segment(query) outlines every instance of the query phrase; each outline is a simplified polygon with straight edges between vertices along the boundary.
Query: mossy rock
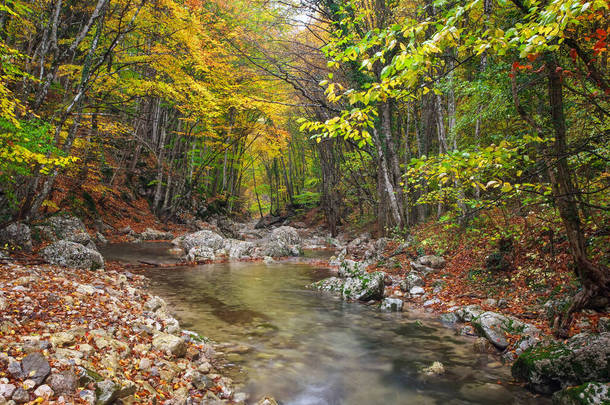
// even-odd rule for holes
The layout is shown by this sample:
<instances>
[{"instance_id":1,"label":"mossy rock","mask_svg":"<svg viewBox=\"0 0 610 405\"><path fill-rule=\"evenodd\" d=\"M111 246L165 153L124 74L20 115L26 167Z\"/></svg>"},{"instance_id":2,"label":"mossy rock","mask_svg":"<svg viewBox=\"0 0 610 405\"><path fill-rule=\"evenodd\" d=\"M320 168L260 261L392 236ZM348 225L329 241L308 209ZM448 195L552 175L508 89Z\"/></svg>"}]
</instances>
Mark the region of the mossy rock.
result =
<instances>
[{"instance_id":1,"label":"mossy rock","mask_svg":"<svg viewBox=\"0 0 610 405\"><path fill-rule=\"evenodd\" d=\"M553 405L606 405L610 404L610 383L589 382L579 386L570 387L558 392L553 395Z\"/></svg>"},{"instance_id":2,"label":"mossy rock","mask_svg":"<svg viewBox=\"0 0 610 405\"><path fill-rule=\"evenodd\" d=\"M512 368L512 374L518 380L525 381L532 390L539 393L550 394L563 388L580 385L590 381L608 381L610 374L610 333L593 334L589 333L583 333L573 337L565 343L555 343L548 345L539 344L527 350L517 359Z\"/></svg>"}]
</instances>

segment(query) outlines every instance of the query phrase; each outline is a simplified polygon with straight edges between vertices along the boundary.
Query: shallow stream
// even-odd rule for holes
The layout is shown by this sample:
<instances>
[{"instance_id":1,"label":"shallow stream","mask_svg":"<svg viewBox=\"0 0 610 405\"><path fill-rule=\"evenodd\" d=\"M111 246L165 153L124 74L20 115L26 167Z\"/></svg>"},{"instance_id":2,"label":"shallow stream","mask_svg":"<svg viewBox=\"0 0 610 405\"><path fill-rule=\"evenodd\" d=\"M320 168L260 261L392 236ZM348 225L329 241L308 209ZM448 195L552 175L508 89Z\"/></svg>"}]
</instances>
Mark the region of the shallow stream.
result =
<instances>
[{"instance_id":1,"label":"shallow stream","mask_svg":"<svg viewBox=\"0 0 610 405\"><path fill-rule=\"evenodd\" d=\"M284 262L270 265L259 263L228 263L186 267L148 269L146 274L152 281L153 292L163 297L170 303L183 328L195 331L215 341L230 344L223 350L226 362L225 370L254 400L269 394L285 405L305 405L456 404L549 404L546 399L536 398L519 386L513 385L509 368L501 365L495 356L474 353L472 339L455 335L454 331L431 319L411 313L383 313L376 308L354 303L348 303L307 290L305 286L328 275L327 270L308 264ZM445 375L429 377L420 371L435 361L443 362L446 371Z\"/></svg>"}]
</instances>

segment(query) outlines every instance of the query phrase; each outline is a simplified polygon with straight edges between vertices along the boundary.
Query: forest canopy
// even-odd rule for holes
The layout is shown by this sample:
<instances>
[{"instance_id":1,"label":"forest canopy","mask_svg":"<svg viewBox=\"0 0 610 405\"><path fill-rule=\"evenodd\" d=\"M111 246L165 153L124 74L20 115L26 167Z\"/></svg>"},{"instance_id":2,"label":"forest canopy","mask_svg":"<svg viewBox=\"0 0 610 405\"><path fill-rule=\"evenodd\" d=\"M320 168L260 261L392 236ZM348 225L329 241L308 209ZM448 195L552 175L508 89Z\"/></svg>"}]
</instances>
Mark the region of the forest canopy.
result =
<instances>
[{"instance_id":1,"label":"forest canopy","mask_svg":"<svg viewBox=\"0 0 610 405\"><path fill-rule=\"evenodd\" d=\"M513 218L528 218L566 236L575 272L584 286L570 310L593 305L609 296L608 256L598 252L599 237L608 234L610 79L608 73L608 0L475 0L457 3L443 0L235 0L99 0L88 2L57 0L30 1L12 0L0 5L0 185L0 219L2 223L39 218L67 208L94 217L116 200L144 200L157 217L179 221L188 212L202 218L214 214L264 216L319 206L333 237L344 224L370 225L383 234L408 234L412 227L431 220L465 229L483 215L501 215L506 225L494 234L492 240L510 238L523 230L514 226Z\"/></svg>"}]
</instances>

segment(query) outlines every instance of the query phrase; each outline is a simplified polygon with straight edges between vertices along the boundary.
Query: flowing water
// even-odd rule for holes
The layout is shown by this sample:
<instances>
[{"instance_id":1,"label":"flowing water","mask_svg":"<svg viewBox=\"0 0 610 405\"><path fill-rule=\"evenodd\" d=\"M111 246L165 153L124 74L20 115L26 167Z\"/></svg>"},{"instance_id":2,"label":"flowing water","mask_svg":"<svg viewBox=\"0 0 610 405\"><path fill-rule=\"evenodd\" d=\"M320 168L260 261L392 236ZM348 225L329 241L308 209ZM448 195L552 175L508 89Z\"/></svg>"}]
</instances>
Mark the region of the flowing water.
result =
<instances>
[{"instance_id":1,"label":"flowing water","mask_svg":"<svg viewBox=\"0 0 610 405\"><path fill-rule=\"evenodd\" d=\"M159 268L147 270L154 292L169 301L183 328L195 331L218 342L227 342L231 344L224 349L226 373L242 385L241 390L249 393L254 402L264 395L271 395L285 405L355 404L360 405L401 404L528 404L550 403L545 399L535 398L521 387L511 384L510 370L498 363L497 357L472 352L472 339L458 336L453 331L430 319L407 313L384 313L375 308L355 303L348 303L307 290L303 286L327 276L327 271L309 264L284 262L270 265L259 263L226 263L191 267ZM440 376L426 376L420 371L435 361L443 362L446 373Z\"/></svg>"}]
</instances>

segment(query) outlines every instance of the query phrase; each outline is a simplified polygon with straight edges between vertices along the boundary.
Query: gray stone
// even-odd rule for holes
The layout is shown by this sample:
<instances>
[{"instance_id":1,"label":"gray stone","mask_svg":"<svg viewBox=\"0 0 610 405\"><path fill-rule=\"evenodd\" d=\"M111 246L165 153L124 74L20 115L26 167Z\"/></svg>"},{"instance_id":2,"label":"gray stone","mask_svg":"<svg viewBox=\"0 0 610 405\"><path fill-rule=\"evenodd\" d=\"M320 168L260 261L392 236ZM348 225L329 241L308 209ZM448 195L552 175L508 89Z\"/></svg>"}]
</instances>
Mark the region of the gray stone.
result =
<instances>
[{"instance_id":1,"label":"gray stone","mask_svg":"<svg viewBox=\"0 0 610 405\"><path fill-rule=\"evenodd\" d=\"M0 248L4 247L4 245L8 245L12 249L26 252L30 252L32 249L31 230L28 226L22 223L13 223L0 230Z\"/></svg>"},{"instance_id":2,"label":"gray stone","mask_svg":"<svg viewBox=\"0 0 610 405\"><path fill-rule=\"evenodd\" d=\"M401 291L402 289L405 293L406 292L410 291L413 287L422 287L424 286L424 282L422 278L418 275L414 273L409 273L405 278L405 279L401 281L400 285Z\"/></svg>"},{"instance_id":3,"label":"gray stone","mask_svg":"<svg viewBox=\"0 0 610 405\"><path fill-rule=\"evenodd\" d=\"M73 394L78 386L78 381L77 377L73 372L69 371L63 371L56 373L52 373L46 381L46 382L51 388L54 392L60 395L65 394Z\"/></svg>"},{"instance_id":4,"label":"gray stone","mask_svg":"<svg viewBox=\"0 0 610 405\"><path fill-rule=\"evenodd\" d=\"M34 391L34 394L38 397L44 398L47 399L54 395L54 394L53 390L49 387L50 386L45 384L40 386Z\"/></svg>"},{"instance_id":5,"label":"gray stone","mask_svg":"<svg viewBox=\"0 0 610 405\"><path fill-rule=\"evenodd\" d=\"M352 277L356 277L366 273L366 265L361 262L357 262L353 260L345 259L340 263L338 271L338 276L343 278Z\"/></svg>"},{"instance_id":6,"label":"gray stone","mask_svg":"<svg viewBox=\"0 0 610 405\"><path fill-rule=\"evenodd\" d=\"M172 243L179 246L188 254L191 249L195 247L206 247L215 250L223 248L225 243L224 238L213 231L207 230L203 230L175 239Z\"/></svg>"},{"instance_id":7,"label":"gray stone","mask_svg":"<svg viewBox=\"0 0 610 405\"><path fill-rule=\"evenodd\" d=\"M40 352L35 352L30 354L23 358L21 363L23 374L26 377L35 381L37 385L40 385L50 373L51 371L49 363L46 358Z\"/></svg>"},{"instance_id":8,"label":"gray stone","mask_svg":"<svg viewBox=\"0 0 610 405\"><path fill-rule=\"evenodd\" d=\"M402 311L403 306L404 302L401 299L397 298L386 298L382 301L381 306L382 310L399 312Z\"/></svg>"},{"instance_id":9,"label":"gray stone","mask_svg":"<svg viewBox=\"0 0 610 405\"><path fill-rule=\"evenodd\" d=\"M440 319L443 324L448 325L452 325L456 324L459 320L456 314L452 312L448 312L450 313L445 313L440 316Z\"/></svg>"},{"instance_id":10,"label":"gray stone","mask_svg":"<svg viewBox=\"0 0 610 405\"><path fill-rule=\"evenodd\" d=\"M444 267L445 265L445 259L439 256L430 255L426 255L418 258L418 262L423 265L426 266L430 267L434 269L440 269Z\"/></svg>"},{"instance_id":11,"label":"gray stone","mask_svg":"<svg viewBox=\"0 0 610 405\"><path fill-rule=\"evenodd\" d=\"M477 305L471 305L456 309L455 313L461 322L469 322L483 313L482 309Z\"/></svg>"},{"instance_id":12,"label":"gray stone","mask_svg":"<svg viewBox=\"0 0 610 405\"><path fill-rule=\"evenodd\" d=\"M301 255L300 245L302 241L296 229L288 226L283 226L273 229L269 238L269 241L266 246L266 256L278 257L289 256L297 256Z\"/></svg>"},{"instance_id":13,"label":"gray stone","mask_svg":"<svg viewBox=\"0 0 610 405\"><path fill-rule=\"evenodd\" d=\"M15 385L11 384L0 384L0 397L4 397L6 399L10 399L15 391L17 387Z\"/></svg>"},{"instance_id":14,"label":"gray stone","mask_svg":"<svg viewBox=\"0 0 610 405\"><path fill-rule=\"evenodd\" d=\"M582 333L571 338L564 343L556 342L545 345L541 343L525 351L512 366L512 374L518 380L527 382L530 388L539 393L548 394L570 386L574 386L593 381L607 381L610 377L610 332L604 332L599 334Z\"/></svg>"},{"instance_id":15,"label":"gray stone","mask_svg":"<svg viewBox=\"0 0 610 405\"><path fill-rule=\"evenodd\" d=\"M442 302L441 300L437 298L433 298L433 299L428 300L424 302L423 306L425 307L429 307L434 305L439 304Z\"/></svg>"},{"instance_id":16,"label":"gray stone","mask_svg":"<svg viewBox=\"0 0 610 405\"><path fill-rule=\"evenodd\" d=\"M579 386L573 387L569 387L555 393L552 398L553 402L553 405L603 405L610 404L610 383L590 382Z\"/></svg>"},{"instance_id":17,"label":"gray stone","mask_svg":"<svg viewBox=\"0 0 610 405\"><path fill-rule=\"evenodd\" d=\"M190 262L194 262L211 260L215 260L216 256L215 257L215 252L213 248L204 246L196 246L189 250L186 259Z\"/></svg>"},{"instance_id":18,"label":"gray stone","mask_svg":"<svg viewBox=\"0 0 610 405\"><path fill-rule=\"evenodd\" d=\"M14 401L18 403L25 403L29 401L29 393L24 389L20 387L18 388L17 388L13 394L12 399Z\"/></svg>"},{"instance_id":19,"label":"gray stone","mask_svg":"<svg viewBox=\"0 0 610 405\"><path fill-rule=\"evenodd\" d=\"M47 227L51 233L46 235L47 239L51 241L56 241L64 239L69 239L75 235L86 233L87 231L82 221L76 217L64 214L65 215L57 215L48 219L43 225Z\"/></svg>"},{"instance_id":20,"label":"gray stone","mask_svg":"<svg viewBox=\"0 0 610 405\"><path fill-rule=\"evenodd\" d=\"M417 296L425 294L425 291L423 287L419 286L414 286L416 287L412 287L409 291L410 294L414 296Z\"/></svg>"},{"instance_id":21,"label":"gray stone","mask_svg":"<svg viewBox=\"0 0 610 405\"><path fill-rule=\"evenodd\" d=\"M104 260L100 253L94 250L88 248L78 243L62 240L47 247L41 251L42 257L47 261L52 264L70 268L74 268L96 270L104 267Z\"/></svg>"},{"instance_id":22,"label":"gray stone","mask_svg":"<svg viewBox=\"0 0 610 405\"><path fill-rule=\"evenodd\" d=\"M174 239L174 235L170 232L165 232L157 230L151 228L147 228L144 232L140 234L139 238L146 241L151 240L170 240Z\"/></svg>"},{"instance_id":23,"label":"gray stone","mask_svg":"<svg viewBox=\"0 0 610 405\"><path fill-rule=\"evenodd\" d=\"M144 306L147 311L154 312L167 306L164 300L158 296L154 296L145 302Z\"/></svg>"},{"instance_id":24,"label":"gray stone","mask_svg":"<svg viewBox=\"0 0 610 405\"><path fill-rule=\"evenodd\" d=\"M384 280L385 274L381 272L376 272L374 273L369 273L359 276L345 279L345 283L343 284L342 295L343 299L350 300L358 300L362 301L375 300L383 298L384 288Z\"/></svg>"},{"instance_id":25,"label":"gray stone","mask_svg":"<svg viewBox=\"0 0 610 405\"><path fill-rule=\"evenodd\" d=\"M253 253L255 245L251 242L238 240L234 239L227 239L226 243L224 248L228 257L237 259L246 257L250 257Z\"/></svg>"},{"instance_id":26,"label":"gray stone","mask_svg":"<svg viewBox=\"0 0 610 405\"><path fill-rule=\"evenodd\" d=\"M181 357L185 355L187 347L185 340L179 337L165 333L158 333L153 339L153 347L158 350L172 355L176 357Z\"/></svg>"},{"instance_id":27,"label":"gray stone","mask_svg":"<svg viewBox=\"0 0 610 405\"><path fill-rule=\"evenodd\" d=\"M21 378L23 374L21 363L17 361L13 358L10 358L7 370L10 375L16 378Z\"/></svg>"},{"instance_id":28,"label":"gray stone","mask_svg":"<svg viewBox=\"0 0 610 405\"><path fill-rule=\"evenodd\" d=\"M487 338L495 346L501 350L505 349L509 346L508 334L535 335L539 335L539 330L532 325L524 323L514 318L505 316L494 312L488 311L471 320L473 325L481 335Z\"/></svg>"}]
</instances>

